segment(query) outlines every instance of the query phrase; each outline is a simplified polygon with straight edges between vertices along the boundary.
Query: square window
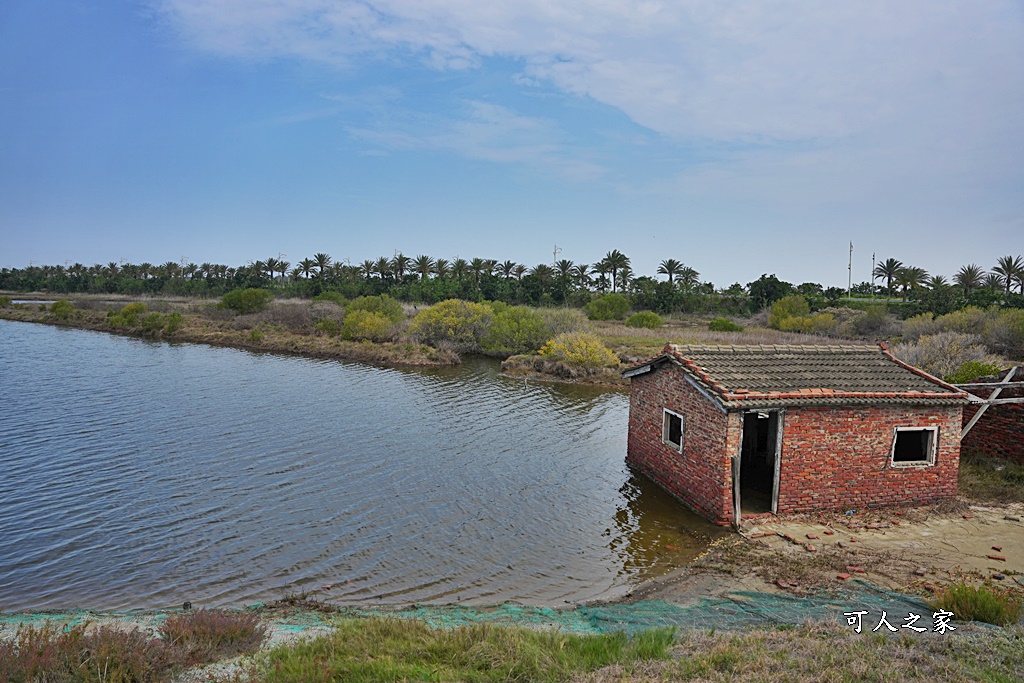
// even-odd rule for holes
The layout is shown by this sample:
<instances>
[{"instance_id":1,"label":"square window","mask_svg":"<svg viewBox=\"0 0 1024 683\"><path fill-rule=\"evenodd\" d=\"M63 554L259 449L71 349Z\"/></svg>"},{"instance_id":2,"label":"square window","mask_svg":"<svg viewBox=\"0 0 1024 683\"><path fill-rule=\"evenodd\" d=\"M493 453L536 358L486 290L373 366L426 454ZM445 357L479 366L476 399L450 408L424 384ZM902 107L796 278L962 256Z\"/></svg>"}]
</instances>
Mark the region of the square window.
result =
<instances>
[{"instance_id":1,"label":"square window","mask_svg":"<svg viewBox=\"0 0 1024 683\"><path fill-rule=\"evenodd\" d=\"M675 450L682 452L683 430L683 416L664 408L663 427L663 443L671 447Z\"/></svg>"},{"instance_id":2,"label":"square window","mask_svg":"<svg viewBox=\"0 0 1024 683\"><path fill-rule=\"evenodd\" d=\"M927 465L934 464L938 431L938 427L914 428L897 427L895 431L891 455L891 461L894 466L911 465Z\"/></svg>"}]
</instances>

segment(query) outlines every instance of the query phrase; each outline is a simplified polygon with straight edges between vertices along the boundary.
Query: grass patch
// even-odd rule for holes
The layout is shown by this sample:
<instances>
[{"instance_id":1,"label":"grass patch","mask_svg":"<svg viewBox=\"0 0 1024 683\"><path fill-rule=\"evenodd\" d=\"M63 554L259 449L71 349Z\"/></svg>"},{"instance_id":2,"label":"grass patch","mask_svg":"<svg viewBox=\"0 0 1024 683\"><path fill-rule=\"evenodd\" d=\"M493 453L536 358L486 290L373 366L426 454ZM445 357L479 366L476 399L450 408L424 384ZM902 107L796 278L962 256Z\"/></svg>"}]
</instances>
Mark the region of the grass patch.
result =
<instances>
[{"instance_id":1,"label":"grass patch","mask_svg":"<svg viewBox=\"0 0 1024 683\"><path fill-rule=\"evenodd\" d=\"M1020 596L984 585L978 587L962 582L958 582L948 586L929 603L934 608L953 612L959 620L979 621L1002 626L1010 626L1020 620L1023 608Z\"/></svg>"},{"instance_id":2,"label":"grass patch","mask_svg":"<svg viewBox=\"0 0 1024 683\"><path fill-rule=\"evenodd\" d=\"M1024 500L1024 465L1001 459L987 457L965 451L961 456L958 483L960 495L975 501L1008 503Z\"/></svg>"},{"instance_id":3,"label":"grass patch","mask_svg":"<svg viewBox=\"0 0 1024 683\"><path fill-rule=\"evenodd\" d=\"M565 681L575 675L615 664L626 665L642 660L666 658L675 637L672 629L652 630L631 638L624 635L581 636L488 625L473 625L450 630L433 630L420 622L395 619L341 619L332 634L273 649L266 657L262 677L269 682L339 681Z\"/></svg>"}]
</instances>

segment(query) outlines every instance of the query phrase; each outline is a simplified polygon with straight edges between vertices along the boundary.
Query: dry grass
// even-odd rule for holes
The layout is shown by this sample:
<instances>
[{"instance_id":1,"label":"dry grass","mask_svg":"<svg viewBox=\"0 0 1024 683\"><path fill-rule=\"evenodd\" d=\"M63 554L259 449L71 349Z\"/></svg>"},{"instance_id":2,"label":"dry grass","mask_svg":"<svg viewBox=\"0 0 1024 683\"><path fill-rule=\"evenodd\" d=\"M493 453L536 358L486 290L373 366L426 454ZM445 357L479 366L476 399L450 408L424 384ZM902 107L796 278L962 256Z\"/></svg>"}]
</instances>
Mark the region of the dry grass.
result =
<instances>
[{"instance_id":1,"label":"dry grass","mask_svg":"<svg viewBox=\"0 0 1024 683\"><path fill-rule=\"evenodd\" d=\"M673 681L729 682L733 681L864 682L914 681L968 683L979 681L1019 681L1019 663L1024 651L1024 632L1019 627L1001 632L980 632L961 625L956 632L943 635L913 634L888 637L864 632L858 634L844 625L833 622L811 622L794 628L755 630L743 633L721 633L702 631L684 631L679 637L671 661L648 661L630 665L617 665L574 678L577 683L631 683Z\"/></svg>"},{"instance_id":2,"label":"dry grass","mask_svg":"<svg viewBox=\"0 0 1024 683\"><path fill-rule=\"evenodd\" d=\"M1024 499L1024 465L1003 459L985 457L972 452L965 451L961 457L959 473L959 491L961 495L979 502L1018 502Z\"/></svg>"}]
</instances>

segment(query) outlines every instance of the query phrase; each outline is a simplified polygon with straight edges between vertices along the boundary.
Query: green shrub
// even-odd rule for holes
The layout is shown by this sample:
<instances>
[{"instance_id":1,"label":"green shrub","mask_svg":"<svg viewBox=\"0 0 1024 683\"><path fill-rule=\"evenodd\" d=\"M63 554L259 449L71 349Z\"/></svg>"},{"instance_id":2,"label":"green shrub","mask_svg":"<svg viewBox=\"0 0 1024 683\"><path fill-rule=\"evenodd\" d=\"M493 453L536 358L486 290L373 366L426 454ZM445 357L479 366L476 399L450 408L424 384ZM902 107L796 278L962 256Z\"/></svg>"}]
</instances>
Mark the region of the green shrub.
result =
<instances>
[{"instance_id":1,"label":"green shrub","mask_svg":"<svg viewBox=\"0 0 1024 683\"><path fill-rule=\"evenodd\" d=\"M983 622L1007 627L1018 622L1022 613L1022 600L1008 592L994 590L987 586L976 587L962 582L951 584L929 604L936 609L942 609L953 613L957 619Z\"/></svg>"},{"instance_id":2,"label":"green shrub","mask_svg":"<svg viewBox=\"0 0 1024 683\"><path fill-rule=\"evenodd\" d=\"M183 317L181 313L177 312L173 312L167 316L166 322L163 332L168 335L174 334L176 332L180 329L183 323Z\"/></svg>"},{"instance_id":3,"label":"green shrub","mask_svg":"<svg viewBox=\"0 0 1024 683\"><path fill-rule=\"evenodd\" d=\"M922 336L931 335L941 330L939 324L934 318L932 312L925 312L907 319L902 324L902 337L903 341L915 341Z\"/></svg>"},{"instance_id":4,"label":"green shrub","mask_svg":"<svg viewBox=\"0 0 1024 683\"><path fill-rule=\"evenodd\" d=\"M257 328L253 328L248 335L248 340L253 343L262 343L265 339L266 335L263 331Z\"/></svg>"},{"instance_id":5,"label":"green shrub","mask_svg":"<svg viewBox=\"0 0 1024 683\"><path fill-rule=\"evenodd\" d=\"M974 306L968 306L962 309L940 316L935 320L936 328L933 332L942 331L951 331L969 334L978 334L983 328L988 320L995 317L984 309Z\"/></svg>"},{"instance_id":6,"label":"green shrub","mask_svg":"<svg viewBox=\"0 0 1024 683\"><path fill-rule=\"evenodd\" d=\"M625 325L629 327L655 329L662 327L665 321L656 313L649 311L635 313L626 320Z\"/></svg>"},{"instance_id":7,"label":"green shrub","mask_svg":"<svg viewBox=\"0 0 1024 683\"><path fill-rule=\"evenodd\" d=\"M404 310L400 302L385 294L378 296L371 296L359 297L347 305L347 311L350 313L354 311L363 311L380 314L386 318L392 323L397 323L402 321L405 317Z\"/></svg>"},{"instance_id":8,"label":"green shrub","mask_svg":"<svg viewBox=\"0 0 1024 683\"><path fill-rule=\"evenodd\" d=\"M62 299L55 302L50 306L50 312L58 318L62 320L68 320L74 312L74 307L69 300Z\"/></svg>"},{"instance_id":9,"label":"green shrub","mask_svg":"<svg viewBox=\"0 0 1024 683\"><path fill-rule=\"evenodd\" d=\"M976 361L967 361L954 372L944 376L942 379L947 382L953 384L962 384L969 383L978 378L999 373L1001 369L999 364Z\"/></svg>"},{"instance_id":10,"label":"green shrub","mask_svg":"<svg viewBox=\"0 0 1024 683\"><path fill-rule=\"evenodd\" d=\"M572 365L591 368L604 367L616 367L620 364L618 359L596 336L586 333L563 333L545 344L540 350L540 356L554 360L559 360Z\"/></svg>"},{"instance_id":11,"label":"green shrub","mask_svg":"<svg viewBox=\"0 0 1024 683\"><path fill-rule=\"evenodd\" d=\"M836 326L835 316L828 313L820 313L813 315L787 317L779 321L777 329L782 331L806 333L809 334L827 334L835 330Z\"/></svg>"},{"instance_id":12,"label":"green shrub","mask_svg":"<svg viewBox=\"0 0 1024 683\"><path fill-rule=\"evenodd\" d=\"M774 302L771 307L768 321L769 327L776 329L783 329L784 321L790 318L800 318L809 316L810 312L810 308L806 299L800 295L789 295Z\"/></svg>"},{"instance_id":13,"label":"green shrub","mask_svg":"<svg viewBox=\"0 0 1024 683\"><path fill-rule=\"evenodd\" d=\"M323 318L317 322L316 329L327 334L329 336L333 337L339 335L342 330L342 325L336 319L330 318Z\"/></svg>"},{"instance_id":14,"label":"green shrub","mask_svg":"<svg viewBox=\"0 0 1024 683\"><path fill-rule=\"evenodd\" d=\"M470 352L479 350L482 339L486 334L493 315L493 309L487 305L455 299L450 299L422 310L414 319L409 328L409 333L417 340L432 346L447 345L457 352Z\"/></svg>"},{"instance_id":15,"label":"green shrub","mask_svg":"<svg viewBox=\"0 0 1024 683\"><path fill-rule=\"evenodd\" d=\"M154 312L147 315L142 319L140 326L144 332L151 333L157 333L164 327L166 320L162 314Z\"/></svg>"},{"instance_id":16,"label":"green shrub","mask_svg":"<svg viewBox=\"0 0 1024 683\"><path fill-rule=\"evenodd\" d=\"M369 340L379 342L388 340L392 335L393 323L383 314L378 312L362 310L351 310L346 316L341 328L343 338L349 340Z\"/></svg>"},{"instance_id":17,"label":"green shrub","mask_svg":"<svg viewBox=\"0 0 1024 683\"><path fill-rule=\"evenodd\" d=\"M714 319L709 322L708 327L709 331L726 332L739 332L743 331L744 327L725 318L720 317Z\"/></svg>"},{"instance_id":18,"label":"green shrub","mask_svg":"<svg viewBox=\"0 0 1024 683\"><path fill-rule=\"evenodd\" d=\"M256 288L236 289L224 294L219 307L231 310L238 314L246 314L255 313L266 309L273 298L272 293L267 290Z\"/></svg>"},{"instance_id":19,"label":"green shrub","mask_svg":"<svg viewBox=\"0 0 1024 683\"><path fill-rule=\"evenodd\" d=\"M561 308L543 308L536 311L544 320L549 332L553 337L565 332L584 332L589 331L591 327L585 314L577 308L559 307Z\"/></svg>"},{"instance_id":20,"label":"green shrub","mask_svg":"<svg viewBox=\"0 0 1024 683\"><path fill-rule=\"evenodd\" d=\"M126 305L118 311L107 311L108 322L112 327L119 328L131 328L136 327L139 323L139 316L147 312L148 308L147 304L140 302L135 302Z\"/></svg>"},{"instance_id":21,"label":"green shrub","mask_svg":"<svg viewBox=\"0 0 1024 683\"><path fill-rule=\"evenodd\" d=\"M481 342L482 351L503 355L523 354L536 351L552 337L544 320L539 314L524 306L510 307L506 305L494 315L487 332Z\"/></svg>"},{"instance_id":22,"label":"green shrub","mask_svg":"<svg viewBox=\"0 0 1024 683\"><path fill-rule=\"evenodd\" d=\"M10 306L12 301L11 297L0 296L0 308L6 308Z\"/></svg>"},{"instance_id":23,"label":"green shrub","mask_svg":"<svg viewBox=\"0 0 1024 683\"><path fill-rule=\"evenodd\" d=\"M623 295L615 293L610 293L594 299L584 306L584 310L590 320L624 320L629 309L629 302Z\"/></svg>"},{"instance_id":24,"label":"green shrub","mask_svg":"<svg viewBox=\"0 0 1024 683\"><path fill-rule=\"evenodd\" d=\"M982 333L986 345L993 351L1017 361L1024 360L1024 309L1006 309L998 312L992 320L988 321Z\"/></svg>"},{"instance_id":25,"label":"green shrub","mask_svg":"<svg viewBox=\"0 0 1024 683\"><path fill-rule=\"evenodd\" d=\"M330 302L343 307L347 305L347 300L340 292L332 291L324 292L314 297L313 301L318 302L323 301Z\"/></svg>"},{"instance_id":26,"label":"green shrub","mask_svg":"<svg viewBox=\"0 0 1024 683\"><path fill-rule=\"evenodd\" d=\"M891 348L892 354L904 362L919 368L937 377L943 377L952 375L969 362L991 363L995 360L979 342L979 337L955 332L943 332L934 335L924 336L915 342L897 344Z\"/></svg>"}]
</instances>

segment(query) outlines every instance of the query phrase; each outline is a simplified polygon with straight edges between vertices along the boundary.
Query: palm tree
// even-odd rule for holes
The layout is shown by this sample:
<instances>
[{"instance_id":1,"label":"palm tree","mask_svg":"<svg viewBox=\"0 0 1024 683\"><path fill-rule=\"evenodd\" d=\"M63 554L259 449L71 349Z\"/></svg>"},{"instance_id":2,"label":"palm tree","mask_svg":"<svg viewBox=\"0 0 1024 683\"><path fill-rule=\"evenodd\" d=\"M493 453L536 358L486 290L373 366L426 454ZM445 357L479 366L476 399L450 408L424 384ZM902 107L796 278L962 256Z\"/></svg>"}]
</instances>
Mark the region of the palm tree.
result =
<instances>
[{"instance_id":1,"label":"palm tree","mask_svg":"<svg viewBox=\"0 0 1024 683\"><path fill-rule=\"evenodd\" d=\"M555 269L559 277L568 280L572 273L573 263L571 260L563 259L555 263Z\"/></svg>"},{"instance_id":2,"label":"palm tree","mask_svg":"<svg viewBox=\"0 0 1024 683\"><path fill-rule=\"evenodd\" d=\"M509 260L507 260L497 266L497 269L500 275L507 280L511 278L516 265L515 263Z\"/></svg>"},{"instance_id":3,"label":"palm tree","mask_svg":"<svg viewBox=\"0 0 1024 683\"><path fill-rule=\"evenodd\" d=\"M435 266L435 262L431 257L424 255L417 255L413 261L413 268L420 276L421 281L425 280L433 271Z\"/></svg>"},{"instance_id":4,"label":"palm tree","mask_svg":"<svg viewBox=\"0 0 1024 683\"><path fill-rule=\"evenodd\" d=\"M700 273L693 268L688 266L683 266L679 273L679 284L683 291L687 292L697 287L700 283L699 279Z\"/></svg>"},{"instance_id":5,"label":"palm tree","mask_svg":"<svg viewBox=\"0 0 1024 683\"><path fill-rule=\"evenodd\" d=\"M290 274L292 280L297 281L303 273L302 266L296 265L292 270Z\"/></svg>"},{"instance_id":6,"label":"palm tree","mask_svg":"<svg viewBox=\"0 0 1024 683\"><path fill-rule=\"evenodd\" d=\"M657 271L660 274L664 274L668 276L668 283L673 283L674 276L678 274L683 267L682 263L674 259L667 259L662 261Z\"/></svg>"},{"instance_id":7,"label":"palm tree","mask_svg":"<svg viewBox=\"0 0 1024 683\"><path fill-rule=\"evenodd\" d=\"M925 286L932 290L940 290L948 286L948 283L944 275L934 275L929 277L925 281Z\"/></svg>"},{"instance_id":8,"label":"palm tree","mask_svg":"<svg viewBox=\"0 0 1024 683\"><path fill-rule=\"evenodd\" d=\"M287 272L291 264L288 262L283 260L279 260L277 266L277 271L280 272L282 279L286 279Z\"/></svg>"},{"instance_id":9,"label":"palm tree","mask_svg":"<svg viewBox=\"0 0 1024 683\"><path fill-rule=\"evenodd\" d=\"M629 286L633 279L633 273L630 266L627 265L620 268L618 274L619 291L625 292Z\"/></svg>"},{"instance_id":10,"label":"palm tree","mask_svg":"<svg viewBox=\"0 0 1024 683\"><path fill-rule=\"evenodd\" d=\"M897 280L902 289L902 299L906 300L908 291L922 287L928 275L924 269L917 267L910 266L901 268L897 274Z\"/></svg>"},{"instance_id":11,"label":"palm tree","mask_svg":"<svg viewBox=\"0 0 1024 683\"><path fill-rule=\"evenodd\" d=\"M385 257L380 257L374 262L373 271L380 276L382 280L388 279L392 273L390 260Z\"/></svg>"},{"instance_id":12,"label":"palm tree","mask_svg":"<svg viewBox=\"0 0 1024 683\"><path fill-rule=\"evenodd\" d=\"M299 262L298 266L300 267L305 279L309 279L312 271L317 265L314 261L308 258L306 258Z\"/></svg>"},{"instance_id":13,"label":"palm tree","mask_svg":"<svg viewBox=\"0 0 1024 683\"><path fill-rule=\"evenodd\" d=\"M981 286L993 292L1001 290L1003 286L1003 281L1002 277L995 273L989 273L985 274Z\"/></svg>"},{"instance_id":14,"label":"palm tree","mask_svg":"<svg viewBox=\"0 0 1024 683\"><path fill-rule=\"evenodd\" d=\"M451 270L452 274L455 279L461 282L468 272L470 267L468 262L458 256L452 261Z\"/></svg>"},{"instance_id":15,"label":"palm tree","mask_svg":"<svg viewBox=\"0 0 1024 683\"><path fill-rule=\"evenodd\" d=\"M487 264L485 260L480 258L474 258L470 261L469 268L472 273L473 273L475 286L479 286L479 280L481 275L487 268Z\"/></svg>"},{"instance_id":16,"label":"palm tree","mask_svg":"<svg viewBox=\"0 0 1024 683\"><path fill-rule=\"evenodd\" d=\"M325 253L317 253L312 257L318 270L318 275L322 278L326 269L331 264L331 257Z\"/></svg>"},{"instance_id":17,"label":"palm tree","mask_svg":"<svg viewBox=\"0 0 1024 683\"><path fill-rule=\"evenodd\" d=\"M390 263L390 268L399 282L401 282L410 263L410 258L398 251L393 257Z\"/></svg>"},{"instance_id":18,"label":"palm tree","mask_svg":"<svg viewBox=\"0 0 1024 683\"><path fill-rule=\"evenodd\" d=\"M528 270L526 266L522 264L516 264L513 269L513 273L519 283L522 279Z\"/></svg>"},{"instance_id":19,"label":"palm tree","mask_svg":"<svg viewBox=\"0 0 1024 683\"><path fill-rule=\"evenodd\" d=\"M360 265L358 269L363 278L367 281L371 279L373 274L375 270L375 265L373 261L369 260L364 260Z\"/></svg>"},{"instance_id":20,"label":"palm tree","mask_svg":"<svg viewBox=\"0 0 1024 683\"><path fill-rule=\"evenodd\" d=\"M954 282L964 288L964 292L965 296L969 295L972 290L976 289L982 285L983 277L984 273L980 266L973 264L962 267L954 277Z\"/></svg>"},{"instance_id":21,"label":"palm tree","mask_svg":"<svg viewBox=\"0 0 1024 683\"><path fill-rule=\"evenodd\" d=\"M450 271L450 265L447 259L439 258L435 263L434 267L434 271L439 278L443 278L447 276Z\"/></svg>"},{"instance_id":22,"label":"palm tree","mask_svg":"<svg viewBox=\"0 0 1024 683\"><path fill-rule=\"evenodd\" d=\"M572 273L578 287L582 290L586 290L590 282L589 271L590 268L588 264L577 264L573 266Z\"/></svg>"},{"instance_id":23,"label":"palm tree","mask_svg":"<svg viewBox=\"0 0 1024 683\"><path fill-rule=\"evenodd\" d=\"M264 263L266 270L269 272L271 280L273 281L275 273L278 269L279 262L278 259L272 257L267 259Z\"/></svg>"},{"instance_id":24,"label":"palm tree","mask_svg":"<svg viewBox=\"0 0 1024 683\"><path fill-rule=\"evenodd\" d=\"M551 266L543 263L536 265L530 273L537 279L538 283L541 287L542 291L548 282L552 279L554 272Z\"/></svg>"},{"instance_id":25,"label":"palm tree","mask_svg":"<svg viewBox=\"0 0 1024 683\"><path fill-rule=\"evenodd\" d=\"M105 273L110 277L114 277L118 274L119 270L118 264L112 261L108 263L105 269Z\"/></svg>"},{"instance_id":26,"label":"palm tree","mask_svg":"<svg viewBox=\"0 0 1024 683\"><path fill-rule=\"evenodd\" d=\"M890 258L883 262L877 264L873 272L873 277L886 279L886 289L887 295L891 296L892 292L892 281L897 278L899 272L903 265L898 259Z\"/></svg>"},{"instance_id":27,"label":"palm tree","mask_svg":"<svg viewBox=\"0 0 1024 683\"><path fill-rule=\"evenodd\" d=\"M630 266L630 259L625 255L617 250L613 250L608 252L603 260L607 268L607 272L610 272L612 277L612 292L616 291L618 284L617 274L620 269Z\"/></svg>"},{"instance_id":28,"label":"palm tree","mask_svg":"<svg viewBox=\"0 0 1024 683\"><path fill-rule=\"evenodd\" d=\"M164 273L166 277L171 278L175 277L179 269L179 265L175 262L169 261L161 265L160 268Z\"/></svg>"},{"instance_id":29,"label":"palm tree","mask_svg":"<svg viewBox=\"0 0 1024 683\"><path fill-rule=\"evenodd\" d=\"M991 270L995 273L1000 276L1006 294L1010 293L1011 286L1019 280L1021 281L1021 293L1024 294L1024 260L1019 256L1014 257L1010 256L999 257L996 266Z\"/></svg>"}]
</instances>

